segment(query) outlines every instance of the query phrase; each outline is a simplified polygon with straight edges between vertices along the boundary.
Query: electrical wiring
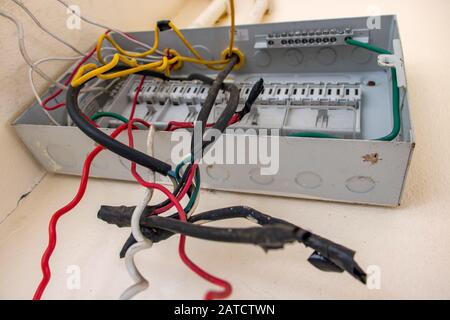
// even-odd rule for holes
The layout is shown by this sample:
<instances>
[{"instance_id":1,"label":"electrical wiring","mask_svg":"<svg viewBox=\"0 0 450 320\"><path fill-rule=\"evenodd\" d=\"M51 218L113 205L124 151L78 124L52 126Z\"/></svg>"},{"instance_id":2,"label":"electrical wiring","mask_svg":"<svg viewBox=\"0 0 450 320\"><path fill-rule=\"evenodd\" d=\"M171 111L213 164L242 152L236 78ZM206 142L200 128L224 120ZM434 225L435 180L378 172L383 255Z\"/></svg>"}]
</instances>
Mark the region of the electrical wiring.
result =
<instances>
[{"instance_id":1,"label":"electrical wiring","mask_svg":"<svg viewBox=\"0 0 450 320\"><path fill-rule=\"evenodd\" d=\"M95 52L95 47L94 49L90 51L88 55L83 58L77 65L69 76L64 83L64 88L59 89L42 101L41 105L44 109L48 111L52 111L60 108L65 106L67 104L65 103L59 103L55 105L51 106L46 105L54 99L55 99L67 88L66 86L70 84L70 82L75 74L81 66L93 56Z\"/></svg>"},{"instance_id":2,"label":"electrical wiring","mask_svg":"<svg viewBox=\"0 0 450 320\"><path fill-rule=\"evenodd\" d=\"M82 113L77 104L77 98L79 91L84 84L95 77L103 79L111 79L149 70L154 71L161 71L166 73L181 60L192 61L192 59L179 56L171 57L163 57L161 61L150 63L146 65L137 65L137 61L134 56L129 59L119 54L115 54L111 61L101 67L91 64L83 65L75 74L72 80L71 85L67 93L67 108L69 115L77 126L87 135L107 148L132 161L132 174L140 184L146 187L153 187L165 193L170 202L154 211L158 214L167 211L174 205L177 209L181 220L186 220L186 214L178 203L191 188L195 174L198 174L198 166L195 161L188 166L179 184L173 194L162 186L146 182L136 173L136 163L142 165L148 158L138 162L126 156L134 152L137 159L138 151L133 149L133 139L131 129L134 123L143 123L137 119L133 119L134 115L132 111L128 124L129 148L125 148L119 143L101 135L100 131L83 118ZM231 292L231 286L228 282L210 275L193 263L187 256L185 252L185 236L180 237L179 253L181 258L186 265L203 278L223 288L220 292L211 291L206 295L207 299L227 297ZM231 92L229 101L225 110L214 127L221 128L221 133L234 117L239 100L239 90L233 85L224 85L215 81L219 89L223 87ZM200 186L200 179L196 179L196 186L187 208L191 207L188 212L192 213L198 203L197 191ZM227 63L225 76L219 82L223 82L226 76L237 63L239 58L231 53L229 59L231 63ZM116 72L112 71L120 61L131 68ZM216 99L217 93L208 95L213 104ZM200 62L206 65L213 65L211 61ZM209 84L214 85L214 81L207 78ZM146 166L151 169L158 169L153 166ZM136 104L137 94L132 104ZM105 35L104 39L110 40ZM223 61L228 62L228 58ZM170 173L166 170L165 174ZM141 87L143 82L142 78Z\"/></svg>"},{"instance_id":3,"label":"electrical wiring","mask_svg":"<svg viewBox=\"0 0 450 320\"><path fill-rule=\"evenodd\" d=\"M24 11L34 22L40 29L59 42L72 50L82 56L85 56L85 54L55 34L53 33L43 25L42 24L36 16L26 7L24 3L18 0L10 0L12 1Z\"/></svg>"},{"instance_id":4,"label":"electrical wiring","mask_svg":"<svg viewBox=\"0 0 450 320\"><path fill-rule=\"evenodd\" d=\"M209 274L198 266L191 260L187 257L185 250L186 238L183 234L180 238L179 247L179 255L182 261L193 271L201 277L214 284L223 288L223 291L218 292L216 291L209 291L204 298L208 300L215 299L225 298L231 294L231 285L225 281ZM180 221L186 222L187 220L186 214L180 204L179 200L165 187L159 184L145 181L136 170L137 166L135 162L132 162L131 169L132 174L137 181L143 186L147 188L152 188L162 192L173 204L177 209ZM130 129L134 122L142 122L138 119L131 119L128 124L128 136L130 149L134 147L133 137L131 129ZM193 180L194 174L197 168L197 164L194 164L190 171L187 184L191 185Z\"/></svg>"},{"instance_id":5,"label":"electrical wiring","mask_svg":"<svg viewBox=\"0 0 450 320\"><path fill-rule=\"evenodd\" d=\"M244 63L244 54L234 47L235 22L234 1L230 0L230 8L232 17L231 22L229 47L224 51L222 60L205 60L191 44L176 26L170 21L159 21L156 26L154 32L154 44L148 51L142 52L133 52L125 50L110 36L106 33L100 36L97 43L97 57L102 66L91 64L84 66L77 73L71 83L75 87L79 86L94 77L99 77L103 79L110 79L118 77L122 77L140 72L145 70L162 71L168 75L172 68L181 68L182 63L186 62L205 65L215 70L222 70L226 68L229 61L236 57L238 60L233 67L240 66ZM195 58L181 56L174 49L166 49L166 54L161 60L141 65L138 64L136 58L141 58L151 55L156 52L159 44L159 32L163 31L172 29L174 32L195 57ZM114 54L113 58L107 64L102 55L102 47L104 40L108 40L119 53ZM117 66L121 61L130 67L121 71L104 75L106 73ZM62 0L56 0L59 2L67 6Z\"/></svg>"},{"instance_id":6,"label":"electrical wiring","mask_svg":"<svg viewBox=\"0 0 450 320\"><path fill-rule=\"evenodd\" d=\"M87 135L92 139L98 143L104 145L110 150L119 155L150 169L154 169L165 176L170 170L170 166L156 159L151 158L139 151L132 149L121 143L115 140L111 139L105 134L90 124L83 115L78 105L77 97L84 83L80 86L76 87L70 86L67 92L67 110L74 123ZM230 97L225 109L217 122L213 128L217 129L223 132L227 126L236 111L239 101L239 91L235 85L231 84L223 84L223 88L230 91ZM215 82L211 78L198 74L193 74L188 77L182 79L196 79L211 85ZM165 79L171 79L159 73L151 72L143 69L142 75L150 74ZM210 98L215 92L210 90L208 94L207 100L213 104L217 93L214 98ZM230 68L236 61L234 56L230 61L226 71L230 70ZM203 150L208 145L214 141L209 141L203 144ZM199 116L198 120L202 120ZM223 71L222 80L224 74Z\"/></svg>"},{"instance_id":7,"label":"electrical wiring","mask_svg":"<svg viewBox=\"0 0 450 320\"><path fill-rule=\"evenodd\" d=\"M199 204L200 198L200 183L201 185L200 176L200 171L201 170L197 169L195 177L195 186L189 201L187 205L184 210L186 212L188 220L196 210ZM182 167L190 163L191 156L189 155L178 165L174 174L175 178L174 178L169 175L174 186L174 190L178 190L177 187L179 186L178 181L181 181L182 179L180 172ZM127 244L121 252L119 257L124 258L126 254L128 248L130 248L136 241L131 234L126 243ZM147 215L154 211L157 207L152 207L149 211L149 207L147 207L144 214ZM175 191L172 193L177 194Z\"/></svg>"},{"instance_id":8,"label":"electrical wiring","mask_svg":"<svg viewBox=\"0 0 450 320\"><path fill-rule=\"evenodd\" d=\"M30 67L29 69L28 76L30 85L32 89L32 91L37 101L38 101L39 105L43 106L43 103L37 91L33 76L34 70L34 69ZM78 60L82 58L82 56L78 57L49 57L41 59L35 62L34 65L38 65L45 62L52 61L69 61ZM50 115L49 111L44 108L42 108L43 112L44 112L51 122L57 126L60 126L61 124L55 120L51 114Z\"/></svg>"},{"instance_id":9,"label":"electrical wiring","mask_svg":"<svg viewBox=\"0 0 450 320\"><path fill-rule=\"evenodd\" d=\"M49 57L43 58L33 63L36 67L37 66L43 63L51 61L75 61L83 58L83 56L77 56L75 57ZM30 85L34 94L36 99L41 106L43 105L42 99L41 99L39 94L38 94L34 80L33 73L34 75L34 69L30 67L28 73Z\"/></svg>"},{"instance_id":10,"label":"electrical wiring","mask_svg":"<svg viewBox=\"0 0 450 320\"><path fill-rule=\"evenodd\" d=\"M112 44L115 49L122 55L133 58L142 58L151 55L156 52L159 44L159 32L164 31L171 28L183 43L195 57L197 59L182 56L172 49L167 49L167 54L175 55L177 59L173 60L173 64L180 63L178 61L202 64L216 70L221 70L221 67L214 67L214 65L223 65L227 63L231 57L231 54L236 52L242 55L243 60L243 55L238 51L234 47L235 20L234 19L234 1L230 0L230 2L232 21L230 31L230 41L228 50L229 54L228 58L220 60L205 60L191 44L173 22L169 21L161 21L154 27L154 44L148 51L142 52L132 52L124 50L111 36L105 34L99 37L97 44L97 55L98 59L102 64L106 64L104 59L102 56L102 46L105 39Z\"/></svg>"},{"instance_id":11,"label":"electrical wiring","mask_svg":"<svg viewBox=\"0 0 450 320\"><path fill-rule=\"evenodd\" d=\"M186 77L169 77L161 73L146 70L138 73L142 75L151 76L159 78L163 80L186 81L198 80L210 85L215 81L210 78L200 74L192 74ZM236 110L239 98L239 92L236 87L233 91L233 98L230 97L230 100L227 106L227 108ZM174 191L174 195L178 195L185 185L188 175L190 167L188 168ZM156 208L168 207L171 201L167 200L157 205ZM83 117L79 120L86 122L87 127L88 126L92 125ZM236 116L234 115L232 118ZM76 98L75 101L76 104Z\"/></svg>"},{"instance_id":12,"label":"electrical wiring","mask_svg":"<svg viewBox=\"0 0 450 320\"><path fill-rule=\"evenodd\" d=\"M185 236L181 236L179 247L179 255L183 262L193 271L206 280L223 288L223 291L219 292L215 291L209 291L205 297L207 300L225 297L229 296L231 293L231 285L227 282L219 278L212 276L199 267L188 258L185 252ZM136 170L137 166L135 162L132 162L131 169L132 174L141 185L148 188L154 188L164 193L168 197L170 201L177 209L180 220L185 221L187 220L186 213L182 208L177 198L164 187L153 182L145 182ZM132 131L132 127L135 122L145 124L141 119L132 119L137 102L137 98L144 82L145 77L143 76L136 92L133 102L131 116L128 125L128 133L129 147L134 148L134 141ZM198 172L198 165L196 164L190 166L190 172L187 179L185 187L180 194L180 200L184 197L185 190L189 189L194 177L194 172ZM156 210L154 214L158 214ZM166 211L162 210L159 213Z\"/></svg>"},{"instance_id":13,"label":"electrical wiring","mask_svg":"<svg viewBox=\"0 0 450 320\"><path fill-rule=\"evenodd\" d=\"M195 189L191 196L187 206L186 205L185 212L187 212L187 217L190 218L191 216L195 211L199 203L200 193L201 177L199 169L197 169L195 177ZM184 158L182 162L176 167L175 174L177 180L180 180L181 178L180 172L183 167L191 162L192 155L188 155L188 156Z\"/></svg>"},{"instance_id":14,"label":"electrical wiring","mask_svg":"<svg viewBox=\"0 0 450 320\"><path fill-rule=\"evenodd\" d=\"M97 58L101 64L106 64L106 63L102 55L102 49L103 43L105 39L112 44L115 49L122 55L133 58L143 58L154 54L158 48L159 44L159 30L158 26L155 26L154 33L154 43L152 47L148 50L140 53L127 51L121 48L117 43L110 35L105 33L100 36L97 42Z\"/></svg>"},{"instance_id":15,"label":"electrical wiring","mask_svg":"<svg viewBox=\"0 0 450 320\"><path fill-rule=\"evenodd\" d=\"M131 220L131 226L132 234L137 243L132 246L127 250L125 258L125 263L129 274L135 283L124 291L121 296L121 300L129 300L139 293L147 289L148 287L148 282L139 271L135 263L134 258L137 253L146 249L151 248L153 242L145 237L141 232L140 221L143 213L146 207L151 200L153 193L153 189L149 188L146 188L144 198L134 211ZM153 143L156 130L154 126L151 126L149 132L147 142L147 153L151 156L153 156ZM155 175L153 171L150 171L148 180L154 183L155 179ZM140 90L138 90L135 96L138 96Z\"/></svg>"},{"instance_id":16,"label":"electrical wiring","mask_svg":"<svg viewBox=\"0 0 450 320\"><path fill-rule=\"evenodd\" d=\"M28 76L31 88L34 95L39 104L41 105L46 113L49 114L49 113L45 111L52 111L64 106L65 106L65 102L51 107L47 106L48 102L56 98L65 90L59 89L52 95L47 98L43 101L37 91L33 75L35 71L31 66L29 69ZM78 57L49 57L41 59L33 63L33 65L37 66L43 63L51 61L69 61L78 60L83 58L83 56ZM89 92L100 91L100 95L101 94L109 89L107 88L93 86L88 88L87 88L82 91L84 93ZM66 88L68 86L63 86Z\"/></svg>"},{"instance_id":17,"label":"electrical wiring","mask_svg":"<svg viewBox=\"0 0 450 320\"><path fill-rule=\"evenodd\" d=\"M55 110L46 106L47 101L45 104L40 97L39 93L37 92L36 85L34 81L34 74L35 70L30 67L28 71L28 77L31 88L36 100L38 101L39 105L43 107L43 111L51 122L57 126L60 126L61 124L55 120L55 118L50 114L48 109ZM34 66L39 66L40 64L52 61L69 61L80 60L85 56L78 56L76 57L51 57L43 58L33 63ZM103 91L108 91L109 87L102 88L98 87L91 87L84 90L83 92L98 91L102 91L98 94L103 94Z\"/></svg>"},{"instance_id":18,"label":"electrical wiring","mask_svg":"<svg viewBox=\"0 0 450 320\"><path fill-rule=\"evenodd\" d=\"M47 247L42 256L41 262L42 278L37 288L33 297L33 300L40 300L51 278L51 271L49 266L49 262L56 245L57 238L56 227L60 218L77 206L82 199L86 191L91 165L96 156L105 148L102 146L97 146L87 157L83 166L79 188L74 198L66 205L54 213L49 223L49 239ZM111 137L115 138L129 126L126 123L115 129L111 136Z\"/></svg>"},{"instance_id":19,"label":"electrical wiring","mask_svg":"<svg viewBox=\"0 0 450 320\"><path fill-rule=\"evenodd\" d=\"M289 243L300 242L313 249L325 259L326 268L336 268L347 271L360 281L365 282L365 274L353 259L355 252L285 221L268 216L246 207L223 208L210 212L195 214L200 200L201 179L199 162L206 150L216 140L210 139L212 131L206 128L218 129L221 133L229 126L243 119L264 89L262 78L255 84L242 110L237 112L240 93L236 85L225 81L230 73L243 63L243 58L234 46L235 30L234 1L230 0L231 23L229 45L223 52L220 60L206 60L200 55L176 26L170 21L159 22L154 31L153 46L144 45L145 52L123 50L109 30L98 39L97 47L84 57L60 89L42 101L34 88L38 100L50 118L48 111L66 106L69 119L84 133L99 145L88 156L84 165L79 189L73 200L54 214L49 224L49 243L41 262L43 278L35 294L35 299L40 299L50 279L49 261L56 245L56 226L60 218L78 204L86 191L91 163L102 150L107 149L131 161L131 174L145 190L142 201L125 217L110 213L107 223L119 218L121 225L132 227L124 254L126 267L134 283L122 293L121 299L130 299L147 288L149 283L137 268L134 259L137 253L176 234L180 234L179 254L182 261L200 277L220 287L220 291L209 291L205 296L205 300L227 298L232 292L232 284L208 273L193 262L186 254L186 237L191 236L203 240L257 245L265 250L278 249ZM170 165L154 157L152 148L156 130L153 125L135 117L138 98L148 74L164 80L199 80L211 86L195 123L170 121L166 130L171 131L183 128L188 129L198 126L202 128L201 134L193 134L190 153L173 171ZM135 93L129 118L113 112L99 111L89 118L87 109L83 110L78 101L80 93L97 87L94 80L112 80L99 94L87 97L88 105L98 99L118 81L132 75L140 75L141 79ZM172 49L158 50L160 33L171 29L195 57L182 56ZM185 62L204 65L219 72L214 80L201 74L195 74L181 78L171 77L171 72L181 67ZM242 229L206 227L209 222L231 219L236 217L256 221L260 227ZM149 128L146 154L134 148L133 130L140 126ZM220 91L227 91L228 99L224 110L215 123L207 123ZM107 117L123 122L110 137L101 131L95 121ZM174 186L173 191L155 182L155 171L170 178ZM149 205L155 189L162 192L167 199L156 205ZM66 102L49 107L48 103L59 96L66 89ZM147 168L150 173L146 181L137 171L137 165ZM128 136L128 145L115 139L126 128ZM111 44L115 54L105 54L103 49L106 42ZM160 217L174 207L177 213L168 217ZM100 64L88 62L95 54ZM30 69L30 82L34 87L33 76L35 70ZM61 0L56 0L76 14L82 17ZM180 202L186 201L186 195L190 198L184 210ZM116 32L130 40L128 35ZM103 28L100 24L88 22ZM305 133L295 133L295 137ZM326 135L316 133L317 137ZM87 87L92 80L91 87Z\"/></svg>"}]
</instances>

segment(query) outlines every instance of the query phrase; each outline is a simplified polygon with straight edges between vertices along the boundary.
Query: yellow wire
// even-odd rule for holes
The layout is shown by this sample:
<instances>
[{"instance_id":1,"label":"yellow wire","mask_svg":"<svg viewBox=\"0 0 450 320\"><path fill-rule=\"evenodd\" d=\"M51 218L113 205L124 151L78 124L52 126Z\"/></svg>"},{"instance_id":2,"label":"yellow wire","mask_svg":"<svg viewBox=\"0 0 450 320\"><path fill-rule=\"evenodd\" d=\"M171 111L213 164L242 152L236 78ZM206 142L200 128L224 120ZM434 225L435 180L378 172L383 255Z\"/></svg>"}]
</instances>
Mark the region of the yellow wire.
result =
<instances>
[{"instance_id":1,"label":"yellow wire","mask_svg":"<svg viewBox=\"0 0 450 320\"><path fill-rule=\"evenodd\" d=\"M174 64L178 61L178 57L169 60L167 57L163 57L161 61L154 62L147 64L124 70L113 73L107 74L99 74L98 77L104 80L108 80L120 77L123 77L143 71L148 70L152 70L160 72L166 71L170 65Z\"/></svg>"},{"instance_id":2,"label":"yellow wire","mask_svg":"<svg viewBox=\"0 0 450 320\"><path fill-rule=\"evenodd\" d=\"M230 33L229 50L230 56L233 51L234 46L235 34L236 30L235 25L235 11L234 0L230 0L229 5L230 3L230 10L231 22Z\"/></svg>"},{"instance_id":3,"label":"yellow wire","mask_svg":"<svg viewBox=\"0 0 450 320\"><path fill-rule=\"evenodd\" d=\"M105 79L112 79L125 76L147 70L152 70L162 72L169 76L172 67L181 67L182 62L186 62L204 65L211 69L218 70L222 70L228 62L234 49L235 31L235 11L234 0L230 0L230 12L231 18L230 39L228 51L229 56L221 60L205 60L199 53L190 43L176 26L172 22L168 22L170 27L194 56L196 58L181 56L174 50L167 50L168 53L172 52L173 58L163 57L162 60L142 65L139 65L135 58L141 58L152 54L158 49L159 43L159 29L156 25L154 32L154 43L151 49L142 53L128 51L119 46L117 42L107 33L100 36L97 42L97 54L98 60L104 65L99 67L95 64L87 64L81 67L75 75L71 83L72 87L77 87L94 77ZM110 62L106 63L101 53L102 45L105 39L110 42L119 53L115 54ZM111 70L119 64L120 61L131 67L128 69L108 74L104 74Z\"/></svg>"},{"instance_id":4,"label":"yellow wire","mask_svg":"<svg viewBox=\"0 0 450 320\"><path fill-rule=\"evenodd\" d=\"M223 66L218 68L213 65L221 65L225 64L229 61L229 57L227 60L211 60L206 63L205 64L206 60L198 52L189 42L182 33L176 26L173 22L169 22L170 27L189 50L198 60L184 61L194 63L206 65L210 68L217 70L221 70L224 68ZM230 8L231 24L230 31L229 50L230 56L232 52L233 52L236 28L235 27L235 9L234 0L230 0L229 2Z\"/></svg>"},{"instance_id":5,"label":"yellow wire","mask_svg":"<svg viewBox=\"0 0 450 320\"><path fill-rule=\"evenodd\" d=\"M154 43L151 49L145 52L141 53L127 51L122 48L118 44L109 34L103 33L99 38L97 42L97 48L96 46L97 56L98 60L103 64L106 64L102 56L101 52L102 44L105 39L109 41L114 47L118 52L125 56L136 58L142 58L153 54L158 49L159 43L159 30L157 26L155 26L154 33Z\"/></svg>"},{"instance_id":6,"label":"yellow wire","mask_svg":"<svg viewBox=\"0 0 450 320\"><path fill-rule=\"evenodd\" d=\"M91 63L92 64L87 64L79 68L79 69L72 79L71 84L73 87L77 87L88 81L93 78L111 70L121 61L131 67L136 67L138 65L135 59L128 59L120 54L115 54L112 60L107 64L103 66L99 67L95 64ZM93 70L85 74L86 71L92 69Z\"/></svg>"}]
</instances>

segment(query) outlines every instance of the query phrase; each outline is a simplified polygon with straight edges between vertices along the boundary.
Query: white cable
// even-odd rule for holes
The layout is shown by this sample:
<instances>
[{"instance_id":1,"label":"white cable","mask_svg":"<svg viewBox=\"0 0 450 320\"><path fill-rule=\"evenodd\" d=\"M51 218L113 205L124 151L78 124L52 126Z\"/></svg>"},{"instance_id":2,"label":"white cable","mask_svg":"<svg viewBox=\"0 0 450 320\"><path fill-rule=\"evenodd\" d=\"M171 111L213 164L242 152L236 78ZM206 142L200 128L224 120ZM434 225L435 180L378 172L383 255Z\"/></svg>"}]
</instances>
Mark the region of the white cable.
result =
<instances>
[{"instance_id":1,"label":"white cable","mask_svg":"<svg viewBox=\"0 0 450 320\"><path fill-rule=\"evenodd\" d=\"M43 58L32 64L35 66L37 66L43 63L50 61L71 61L78 60L83 57L77 56L79 57L51 57ZM34 82L33 73L35 71L31 66L29 69L29 79L32 90L36 98L36 99L42 107L43 103L38 93L37 92L36 87Z\"/></svg>"},{"instance_id":2,"label":"white cable","mask_svg":"<svg viewBox=\"0 0 450 320\"><path fill-rule=\"evenodd\" d=\"M134 296L148 288L148 282L142 275L137 268L134 259L135 255L139 252L152 247L153 242L145 237L141 232L140 223L141 217L152 197L154 189L146 188L144 197L140 204L134 210L131 220L131 228L133 236L137 242L127 250L125 257L125 263L129 274L135 283L124 291L120 297L121 300L128 300L133 298ZM151 157L153 154L153 143L156 130L154 126L151 126L148 136L147 143L147 152ZM150 171L149 178L152 183L155 179L155 175L153 171Z\"/></svg>"},{"instance_id":3,"label":"white cable","mask_svg":"<svg viewBox=\"0 0 450 320\"><path fill-rule=\"evenodd\" d=\"M106 26L88 19L76 11L71 8L65 1L61 0L55 0L58 2L69 10L73 14L79 17L79 18L87 23L100 28L113 31L113 32L118 34L126 39L147 49L151 49L152 47L147 44L144 43L135 39L134 39L125 33L117 29ZM161 55L165 55L163 53L158 50L155 52Z\"/></svg>"},{"instance_id":4,"label":"white cable","mask_svg":"<svg viewBox=\"0 0 450 320\"><path fill-rule=\"evenodd\" d=\"M29 69L28 76L30 85L33 93L40 106L44 107L43 106L43 103L37 91L34 81L33 75L34 69L30 67ZM42 63L50 61L64 61L77 60L81 58L82 57L47 57L49 58L44 58L37 61L33 64L36 66ZM47 116L51 122L58 126L62 125L56 121L46 109L42 108L43 111Z\"/></svg>"},{"instance_id":5,"label":"white cable","mask_svg":"<svg viewBox=\"0 0 450 320\"><path fill-rule=\"evenodd\" d=\"M40 29L56 40L74 51L80 55L85 56L85 54L80 51L70 44L55 34L53 33L44 26L43 26L39 20L25 5L25 4L18 0L10 0L12 1L17 5L22 8L25 13L31 18Z\"/></svg>"},{"instance_id":6,"label":"white cable","mask_svg":"<svg viewBox=\"0 0 450 320\"><path fill-rule=\"evenodd\" d=\"M43 63L51 61L72 61L81 59L84 56L79 56L75 57L51 57L43 58L33 63L32 65L36 67ZM33 93L40 106L43 107L43 102L36 88L33 75L35 69L31 67L29 69L28 76L29 82ZM92 86L81 91L84 92L97 91L101 90L100 94L109 89L109 86L104 88L100 87L96 87ZM51 115L48 111L43 108L44 113L46 114L50 121L56 125L60 125Z\"/></svg>"},{"instance_id":7,"label":"white cable","mask_svg":"<svg viewBox=\"0 0 450 320\"><path fill-rule=\"evenodd\" d=\"M0 15L4 17L13 22L16 26L18 34L18 40L20 53L27 64L44 79L56 85L58 88L65 89L65 86L64 86L58 82L52 79L40 69L34 65L30 57L29 56L25 46L24 37L25 39L23 27L22 25L17 19L3 11L0 11Z\"/></svg>"}]
</instances>

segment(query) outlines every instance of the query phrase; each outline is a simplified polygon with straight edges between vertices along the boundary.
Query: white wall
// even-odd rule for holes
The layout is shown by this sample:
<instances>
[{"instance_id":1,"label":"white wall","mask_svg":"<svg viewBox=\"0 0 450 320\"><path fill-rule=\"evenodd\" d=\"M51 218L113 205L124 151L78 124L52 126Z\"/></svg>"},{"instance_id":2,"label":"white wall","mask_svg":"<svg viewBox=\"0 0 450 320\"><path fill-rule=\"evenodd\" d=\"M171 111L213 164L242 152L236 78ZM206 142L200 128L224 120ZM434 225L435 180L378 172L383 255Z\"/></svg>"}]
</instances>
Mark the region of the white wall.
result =
<instances>
[{"instance_id":1,"label":"white wall","mask_svg":"<svg viewBox=\"0 0 450 320\"><path fill-rule=\"evenodd\" d=\"M0 192L1 196L0 207L0 222L13 211L22 195L30 191L45 173L34 160L18 139L10 126L11 121L32 102L33 98L27 79L28 68L19 54L15 25L7 19L0 17L0 138L2 149L0 160ZM124 30L143 30L151 28L157 20L173 16L180 7L184 0L165 0L161 2L153 1L131 0L124 1L118 0L70 0L69 4L76 4L80 6L83 14L87 17L104 24ZM84 23L81 30L69 30L66 26L66 9L55 0L22 0L43 24L82 51L88 50L102 30ZM0 9L20 19L24 26L26 37L26 46L33 60L48 56L70 56L76 54L60 44L40 30L22 10L10 0L1 0ZM46 64L43 68L51 77L56 77L61 74L68 64L63 62ZM39 81L39 90L44 90L48 85L43 81Z\"/></svg>"}]
</instances>

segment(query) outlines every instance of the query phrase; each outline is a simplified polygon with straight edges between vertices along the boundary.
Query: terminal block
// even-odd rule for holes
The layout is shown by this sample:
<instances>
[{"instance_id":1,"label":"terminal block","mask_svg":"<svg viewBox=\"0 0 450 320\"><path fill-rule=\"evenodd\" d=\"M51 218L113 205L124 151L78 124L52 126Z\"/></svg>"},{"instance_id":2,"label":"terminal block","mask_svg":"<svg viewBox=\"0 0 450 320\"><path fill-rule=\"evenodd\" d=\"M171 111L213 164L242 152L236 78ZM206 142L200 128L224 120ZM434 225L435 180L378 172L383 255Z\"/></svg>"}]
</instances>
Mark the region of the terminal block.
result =
<instances>
[{"instance_id":1,"label":"terminal block","mask_svg":"<svg viewBox=\"0 0 450 320\"><path fill-rule=\"evenodd\" d=\"M325 29L295 30L280 32L272 32L262 36L258 37L258 41L255 42L255 49L274 48L303 47L331 46L338 45L345 45L345 42L348 37L357 38L361 41L368 42L369 34L369 29L353 29L350 27L335 27L337 28Z\"/></svg>"}]
</instances>

